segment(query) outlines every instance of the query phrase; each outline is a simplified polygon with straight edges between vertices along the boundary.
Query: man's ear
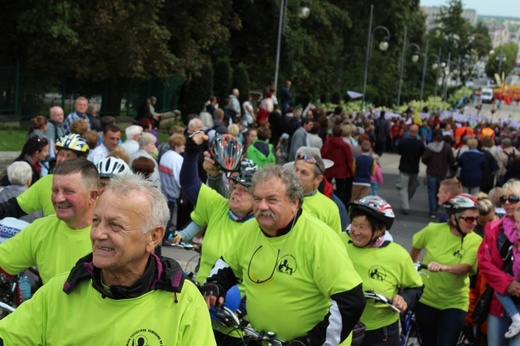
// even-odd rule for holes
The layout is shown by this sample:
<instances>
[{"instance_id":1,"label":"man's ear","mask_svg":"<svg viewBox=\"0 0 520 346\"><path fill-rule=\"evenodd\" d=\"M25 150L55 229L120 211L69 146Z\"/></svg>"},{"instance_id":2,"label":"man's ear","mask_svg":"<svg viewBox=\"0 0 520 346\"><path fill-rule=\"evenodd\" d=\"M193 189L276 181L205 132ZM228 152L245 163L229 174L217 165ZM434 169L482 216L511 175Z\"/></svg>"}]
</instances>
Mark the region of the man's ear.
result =
<instances>
[{"instance_id":1,"label":"man's ear","mask_svg":"<svg viewBox=\"0 0 520 346\"><path fill-rule=\"evenodd\" d=\"M89 194L90 199L92 200L94 204L96 203L99 196L100 196L99 191L98 189L93 189L95 190L91 190Z\"/></svg>"},{"instance_id":2,"label":"man's ear","mask_svg":"<svg viewBox=\"0 0 520 346\"><path fill-rule=\"evenodd\" d=\"M151 253L153 252L157 245L161 243L165 233L165 228L162 226L158 226L153 229L149 231L150 239L149 238L149 243L147 245L147 251Z\"/></svg>"}]
</instances>

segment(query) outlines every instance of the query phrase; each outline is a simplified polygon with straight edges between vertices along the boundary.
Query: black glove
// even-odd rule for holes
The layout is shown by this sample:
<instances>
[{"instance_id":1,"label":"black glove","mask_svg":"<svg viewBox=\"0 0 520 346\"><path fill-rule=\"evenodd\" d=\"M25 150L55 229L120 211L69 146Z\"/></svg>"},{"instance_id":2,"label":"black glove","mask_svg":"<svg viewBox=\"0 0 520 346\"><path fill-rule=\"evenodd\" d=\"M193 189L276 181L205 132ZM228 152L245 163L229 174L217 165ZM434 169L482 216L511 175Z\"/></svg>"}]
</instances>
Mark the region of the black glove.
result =
<instances>
[{"instance_id":1,"label":"black glove","mask_svg":"<svg viewBox=\"0 0 520 346\"><path fill-rule=\"evenodd\" d=\"M200 152L204 149L204 142L198 145L192 140L194 139L189 136L191 135L187 135L186 138L186 143L185 150L187 153L196 154Z\"/></svg>"},{"instance_id":2,"label":"black glove","mask_svg":"<svg viewBox=\"0 0 520 346\"><path fill-rule=\"evenodd\" d=\"M202 285L200 288L200 292L201 292L203 296L215 296L217 299L217 304L215 305L219 305L219 298L223 297L224 298L225 298L226 292L222 286L214 283L209 283Z\"/></svg>"}]
</instances>

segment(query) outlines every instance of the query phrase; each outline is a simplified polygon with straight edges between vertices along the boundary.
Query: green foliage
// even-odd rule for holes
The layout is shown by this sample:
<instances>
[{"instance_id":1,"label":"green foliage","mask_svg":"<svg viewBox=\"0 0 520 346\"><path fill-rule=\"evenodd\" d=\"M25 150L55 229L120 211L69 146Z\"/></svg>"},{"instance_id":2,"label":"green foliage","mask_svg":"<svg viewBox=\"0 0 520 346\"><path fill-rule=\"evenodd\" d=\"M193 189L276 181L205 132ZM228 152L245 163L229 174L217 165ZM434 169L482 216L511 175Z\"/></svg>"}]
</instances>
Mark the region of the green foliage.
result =
<instances>
[{"instance_id":1,"label":"green foliage","mask_svg":"<svg viewBox=\"0 0 520 346\"><path fill-rule=\"evenodd\" d=\"M212 94L213 88L213 70L210 65L206 64L202 68L199 74L194 76L190 83L185 96L185 100L181 110L183 122L187 124L187 117L191 114L199 114L203 108L204 104Z\"/></svg>"},{"instance_id":2,"label":"green foliage","mask_svg":"<svg viewBox=\"0 0 520 346\"><path fill-rule=\"evenodd\" d=\"M18 128L4 129L3 126L0 130L0 138L8 138L9 140L0 141L0 151L15 151L20 152L25 143L27 135L27 129Z\"/></svg>"},{"instance_id":3,"label":"green foliage","mask_svg":"<svg viewBox=\"0 0 520 346\"><path fill-rule=\"evenodd\" d=\"M515 65L516 58L518 53L518 45L513 42L508 43L508 44L500 46L496 49L495 49L493 54L490 54L488 61L486 62L485 71L488 76L493 78L494 76L499 74L499 70L507 77L512 70ZM502 79L502 76L499 77Z\"/></svg>"},{"instance_id":4,"label":"green foliage","mask_svg":"<svg viewBox=\"0 0 520 346\"><path fill-rule=\"evenodd\" d=\"M119 112L117 106L121 97L131 99L142 96L129 95L134 89L128 86L128 79L150 80L159 79L165 83L174 74L194 77L182 110L183 116L201 110L209 95L215 93L221 102L236 86L244 96L250 90L262 89L273 80L281 0L221 0L203 1L126 0L56 1L18 0L14 2L0 1L0 45L5 48L0 58L0 64L13 65L18 60L24 71L45 72L45 76L28 93L36 94L52 87L66 94L103 95L103 108ZM302 20L298 15L301 1L288 1L281 44L278 91L286 79L292 80L295 100L302 103L318 99L339 101L348 89L362 92L370 8L365 0L315 0L310 3L310 16ZM451 59L463 67L472 65L464 56L483 56L489 41L485 27L470 28L461 17L462 0L449 0L442 17L443 31L438 35L424 35L425 18L420 9L418 0L373 0L374 7L373 28L384 25L390 32L389 50L385 52L378 51L377 44L384 36L382 29L374 32L367 78L366 98L376 104L391 106L396 100L404 27L408 30L407 42L419 45L424 53L426 39L430 40L430 52L442 51L443 61L451 53ZM406 67L403 74L402 103L419 98L423 60L411 64L412 49L405 51ZM425 94L431 94L434 88L435 72L428 68L425 80ZM31 112L38 107L37 98L25 97L23 104L31 106ZM460 36L456 46L445 38ZM165 94L158 98L169 102ZM209 71L209 65L215 66L215 71ZM474 38L471 45L471 32Z\"/></svg>"},{"instance_id":5,"label":"green foliage","mask_svg":"<svg viewBox=\"0 0 520 346\"><path fill-rule=\"evenodd\" d=\"M233 70L229 58L225 57L226 58L221 58L215 63L214 80L214 91L220 105L224 107L224 101L226 97L231 94L231 91L234 86L232 85L233 75Z\"/></svg>"},{"instance_id":6,"label":"green foliage","mask_svg":"<svg viewBox=\"0 0 520 346\"><path fill-rule=\"evenodd\" d=\"M250 93L250 83L249 76L248 72L244 63L241 63L234 69L232 86L235 88L239 90L241 96L243 96Z\"/></svg>"}]
</instances>

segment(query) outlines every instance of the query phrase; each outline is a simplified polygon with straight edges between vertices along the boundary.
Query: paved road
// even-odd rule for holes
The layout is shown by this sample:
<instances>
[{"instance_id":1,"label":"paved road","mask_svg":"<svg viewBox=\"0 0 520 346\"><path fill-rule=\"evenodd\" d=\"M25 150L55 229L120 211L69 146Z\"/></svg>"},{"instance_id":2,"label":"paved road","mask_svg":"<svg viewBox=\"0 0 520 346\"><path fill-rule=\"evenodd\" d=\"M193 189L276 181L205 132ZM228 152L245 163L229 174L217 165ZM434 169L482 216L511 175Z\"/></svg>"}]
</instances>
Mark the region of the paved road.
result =
<instances>
[{"instance_id":1,"label":"paved road","mask_svg":"<svg viewBox=\"0 0 520 346\"><path fill-rule=\"evenodd\" d=\"M421 185L418 189L411 203L412 208L409 215L403 215L399 213L399 205L397 193L395 185L398 174L399 155L391 153L385 153L380 159L382 170L384 177L384 185L380 186L379 191L380 196L386 199L394 208L396 215L396 219L390 233L394 236L394 241L402 245L405 249L410 250L413 234L424 227L430 222L428 210L427 190L425 185ZM181 249L162 246L163 255L174 258L183 265L196 254L192 251L188 251ZM421 165L420 180L422 182L426 170L424 165Z\"/></svg>"}]
</instances>

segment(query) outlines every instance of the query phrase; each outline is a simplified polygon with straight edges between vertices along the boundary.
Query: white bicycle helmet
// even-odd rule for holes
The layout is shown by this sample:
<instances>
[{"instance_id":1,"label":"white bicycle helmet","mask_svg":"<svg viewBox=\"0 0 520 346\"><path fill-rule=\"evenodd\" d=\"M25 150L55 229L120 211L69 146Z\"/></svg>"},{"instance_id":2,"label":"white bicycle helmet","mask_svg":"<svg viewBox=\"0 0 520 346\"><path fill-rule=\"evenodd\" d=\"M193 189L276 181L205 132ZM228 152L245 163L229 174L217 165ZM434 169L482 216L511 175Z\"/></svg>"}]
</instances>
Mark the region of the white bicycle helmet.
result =
<instances>
[{"instance_id":1,"label":"white bicycle helmet","mask_svg":"<svg viewBox=\"0 0 520 346\"><path fill-rule=\"evenodd\" d=\"M126 163L126 162L119 158L111 157L107 157L99 161L97 165L96 165L100 178L111 178L117 175L124 174L132 174L132 170L130 168Z\"/></svg>"},{"instance_id":2,"label":"white bicycle helmet","mask_svg":"<svg viewBox=\"0 0 520 346\"><path fill-rule=\"evenodd\" d=\"M395 217L393 210L390 204L388 203L382 198L378 196L369 195L355 201L350 204L349 211L350 216L352 219L352 213L357 209L361 210L368 214L386 226L386 230L389 230L393 224Z\"/></svg>"},{"instance_id":3,"label":"white bicycle helmet","mask_svg":"<svg viewBox=\"0 0 520 346\"><path fill-rule=\"evenodd\" d=\"M62 149L67 149L78 153L78 156L84 156L86 157L89 151L89 146L84 138L77 134L68 134L70 135L63 136L56 141L56 146L57 150Z\"/></svg>"},{"instance_id":4,"label":"white bicycle helmet","mask_svg":"<svg viewBox=\"0 0 520 346\"><path fill-rule=\"evenodd\" d=\"M239 171L242 159L243 148L240 142L233 136L229 134L224 134L222 135L218 134L213 138L210 149L210 153L213 159L217 164L222 171L227 172L232 172Z\"/></svg>"},{"instance_id":5,"label":"white bicycle helmet","mask_svg":"<svg viewBox=\"0 0 520 346\"><path fill-rule=\"evenodd\" d=\"M478 209L479 205L477 199L471 195L464 193L456 195L443 204L443 206L447 214L450 215L461 213L466 210L471 209Z\"/></svg>"}]
</instances>

